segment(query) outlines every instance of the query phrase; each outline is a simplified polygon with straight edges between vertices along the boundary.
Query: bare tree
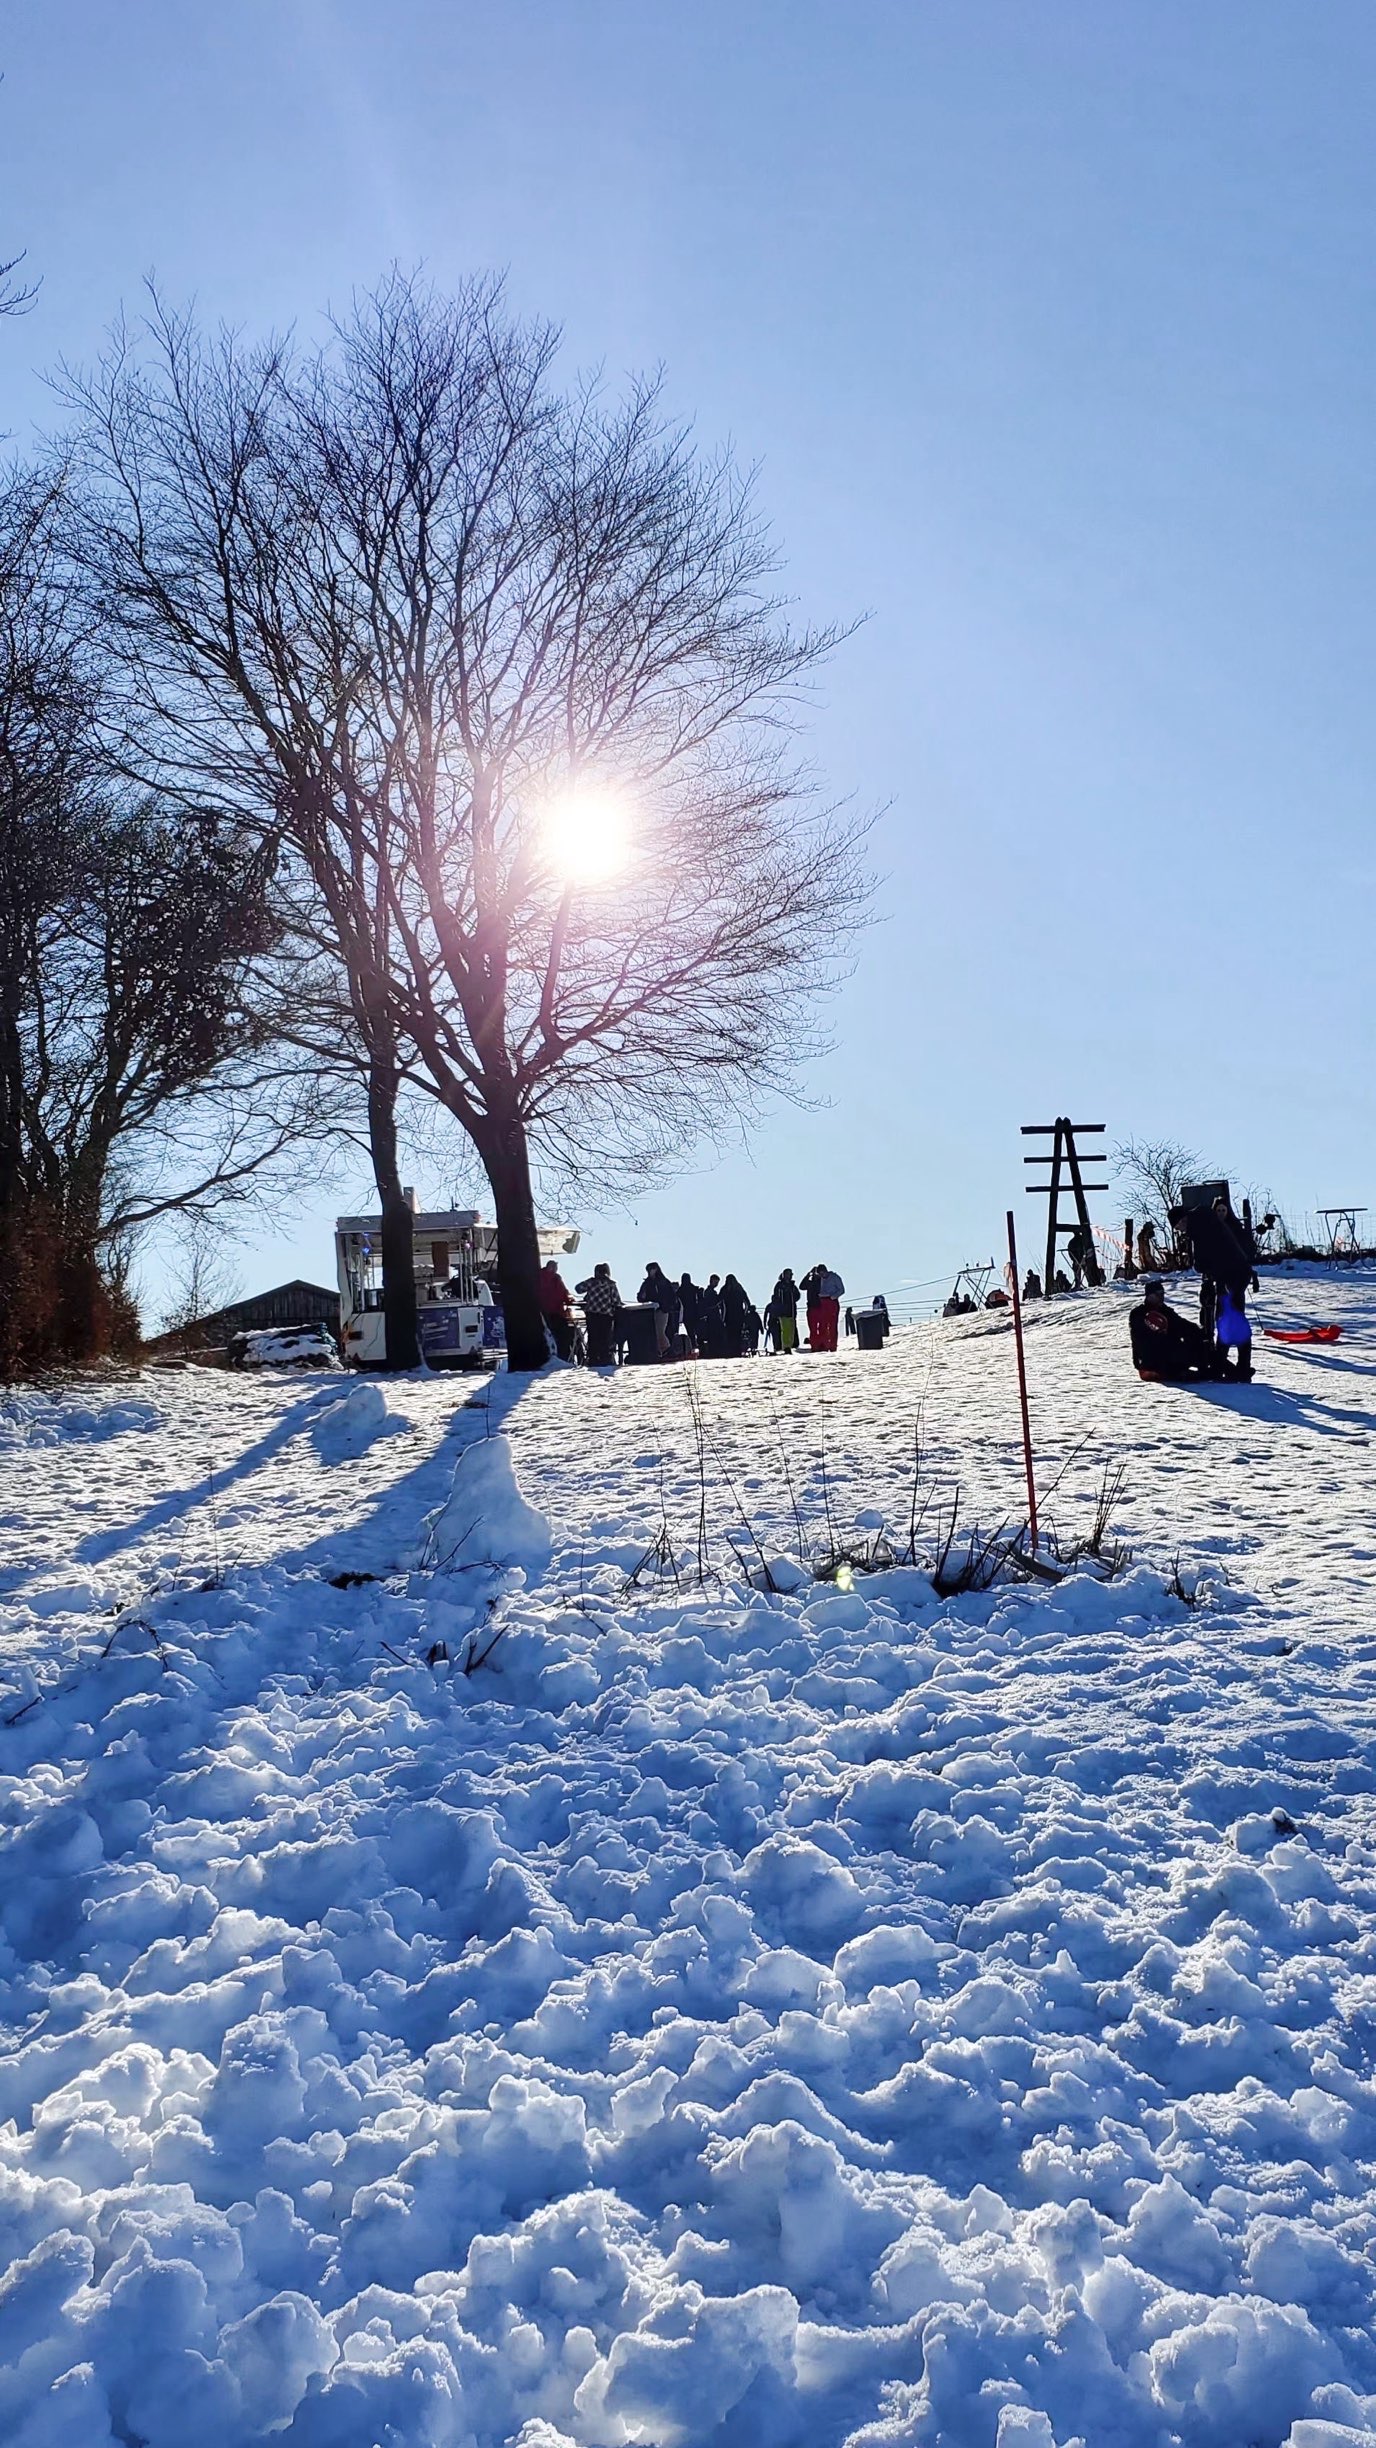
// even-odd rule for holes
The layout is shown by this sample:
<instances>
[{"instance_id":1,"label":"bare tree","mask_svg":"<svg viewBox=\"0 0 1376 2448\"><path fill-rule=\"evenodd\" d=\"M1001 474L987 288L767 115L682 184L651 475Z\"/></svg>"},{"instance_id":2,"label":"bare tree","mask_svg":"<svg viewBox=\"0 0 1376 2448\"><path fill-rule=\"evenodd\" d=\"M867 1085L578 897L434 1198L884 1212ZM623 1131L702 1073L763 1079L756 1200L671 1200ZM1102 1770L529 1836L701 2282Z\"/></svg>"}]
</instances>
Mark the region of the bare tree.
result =
<instances>
[{"instance_id":1,"label":"bare tree","mask_svg":"<svg viewBox=\"0 0 1376 2448\"><path fill-rule=\"evenodd\" d=\"M1113 1149L1114 1174L1135 1214L1144 1219L1157 1218L1167 1227L1173 1209L1179 1208L1185 1186L1192 1182L1223 1177L1204 1164L1196 1152L1176 1142L1142 1140L1119 1143Z\"/></svg>"},{"instance_id":2,"label":"bare tree","mask_svg":"<svg viewBox=\"0 0 1376 2448\"><path fill-rule=\"evenodd\" d=\"M161 1331L181 1334L183 1351L191 1347L197 1325L208 1315L226 1306L237 1297L241 1286L234 1264L212 1217L204 1213L194 1213L186 1220L169 1273L170 1302L161 1319Z\"/></svg>"},{"instance_id":3,"label":"bare tree","mask_svg":"<svg viewBox=\"0 0 1376 2448\"><path fill-rule=\"evenodd\" d=\"M633 1180L747 1118L818 1043L810 1013L835 975L864 898L855 829L818 810L789 757L800 694L832 635L791 630L773 588L774 555L742 478L665 422L652 384L608 405L594 388L556 389L553 332L509 318L496 283L475 282L447 301L394 274L312 353L201 337L190 320L155 307L144 347L123 331L101 372L70 387L82 411L91 558L141 651L140 682L182 775L234 767L245 804L269 802L328 919L382 1107L415 1075L477 1148L493 1192L511 1365L543 1361L531 1161L557 1177ZM580 841L625 826L631 853L613 876L581 873ZM574 856L562 853L555 813L573 806ZM385 1218L391 1190L375 1143Z\"/></svg>"},{"instance_id":4,"label":"bare tree","mask_svg":"<svg viewBox=\"0 0 1376 2448\"><path fill-rule=\"evenodd\" d=\"M0 484L0 1366L8 1373L48 1356L82 1358L99 1348L109 1323L112 1285L131 1235L161 1213L251 1195L264 1165L296 1137L301 1119L260 1005L260 967L274 932L266 900L267 852L215 810L173 807L127 792L109 773L98 739L102 641L84 629L60 548L61 485L21 476Z\"/></svg>"},{"instance_id":5,"label":"bare tree","mask_svg":"<svg viewBox=\"0 0 1376 2448\"><path fill-rule=\"evenodd\" d=\"M43 919L69 896L80 861L78 845L89 781L89 727L95 691L58 569L53 530L61 483L11 475L0 481L0 1375L8 1375L57 1328L62 1291L48 1247L37 1236L37 1187L31 1172L28 1119L33 1052L31 1025Z\"/></svg>"},{"instance_id":6,"label":"bare tree","mask_svg":"<svg viewBox=\"0 0 1376 2448\"><path fill-rule=\"evenodd\" d=\"M39 282L17 278L24 259L22 254L0 264L0 317L23 315L28 310L38 295Z\"/></svg>"},{"instance_id":7,"label":"bare tree","mask_svg":"<svg viewBox=\"0 0 1376 2448\"><path fill-rule=\"evenodd\" d=\"M59 1349L75 1359L100 1346L96 1323L108 1285L103 1254L168 1214L206 1211L260 1196L274 1162L298 1146L320 1111L317 1087L273 1050L253 986L268 920L253 863L238 864L213 819L198 833L181 810L99 803L63 831L61 866L48 869L41 895L23 887L4 894L26 937L21 964L5 967L5 989L19 1011L6 1048L20 1091L3 1202L21 1233L51 1240L62 1285Z\"/></svg>"},{"instance_id":8,"label":"bare tree","mask_svg":"<svg viewBox=\"0 0 1376 2448\"><path fill-rule=\"evenodd\" d=\"M38 294L39 283L18 277L26 257L22 253L0 263L0 318L18 316L27 312Z\"/></svg>"}]
</instances>

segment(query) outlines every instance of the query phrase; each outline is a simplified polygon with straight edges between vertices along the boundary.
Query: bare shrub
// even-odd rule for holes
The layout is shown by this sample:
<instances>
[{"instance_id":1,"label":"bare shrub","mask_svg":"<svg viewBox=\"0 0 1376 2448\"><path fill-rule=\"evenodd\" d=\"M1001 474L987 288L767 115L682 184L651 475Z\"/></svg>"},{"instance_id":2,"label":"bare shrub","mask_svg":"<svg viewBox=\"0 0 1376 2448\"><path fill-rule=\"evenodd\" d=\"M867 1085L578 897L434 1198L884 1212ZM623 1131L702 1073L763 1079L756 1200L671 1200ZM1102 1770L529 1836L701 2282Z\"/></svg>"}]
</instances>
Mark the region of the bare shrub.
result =
<instances>
[{"instance_id":1,"label":"bare shrub","mask_svg":"<svg viewBox=\"0 0 1376 2448\"><path fill-rule=\"evenodd\" d=\"M1165 1581L1166 1591L1188 1609L1196 1609L1204 1603L1205 1593L1202 1576L1196 1572L1192 1579L1187 1580L1183 1571L1180 1554L1177 1550Z\"/></svg>"},{"instance_id":2,"label":"bare shrub","mask_svg":"<svg viewBox=\"0 0 1376 2448\"><path fill-rule=\"evenodd\" d=\"M1112 1521L1121 1503L1126 1483L1126 1466L1120 1461L1103 1465L1090 1531L1060 1552L1060 1559L1068 1568L1088 1560L1102 1567L1102 1577L1108 1579L1120 1578L1133 1561L1133 1549L1124 1542L1113 1540L1110 1536Z\"/></svg>"}]
</instances>

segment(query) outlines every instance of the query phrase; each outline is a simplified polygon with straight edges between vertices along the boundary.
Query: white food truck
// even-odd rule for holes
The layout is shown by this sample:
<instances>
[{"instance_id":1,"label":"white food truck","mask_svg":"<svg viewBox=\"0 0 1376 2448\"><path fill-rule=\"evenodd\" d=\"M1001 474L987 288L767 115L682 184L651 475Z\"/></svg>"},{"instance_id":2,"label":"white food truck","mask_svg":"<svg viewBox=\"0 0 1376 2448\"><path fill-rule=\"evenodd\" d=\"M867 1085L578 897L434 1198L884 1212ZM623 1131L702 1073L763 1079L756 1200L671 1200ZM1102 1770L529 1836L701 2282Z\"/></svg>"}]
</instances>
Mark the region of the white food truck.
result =
<instances>
[{"instance_id":1,"label":"white food truck","mask_svg":"<svg viewBox=\"0 0 1376 2448\"><path fill-rule=\"evenodd\" d=\"M497 1299L497 1230L472 1210L413 1212L414 1263L417 1291L418 1335L423 1360L431 1367L472 1368L497 1365L505 1344L502 1313ZM379 1216L345 1216L337 1218L335 1241L341 1308L341 1342L346 1366L363 1369L384 1367L386 1358ZM573 1255L581 1236L573 1227L541 1227L538 1234L541 1260Z\"/></svg>"}]
</instances>

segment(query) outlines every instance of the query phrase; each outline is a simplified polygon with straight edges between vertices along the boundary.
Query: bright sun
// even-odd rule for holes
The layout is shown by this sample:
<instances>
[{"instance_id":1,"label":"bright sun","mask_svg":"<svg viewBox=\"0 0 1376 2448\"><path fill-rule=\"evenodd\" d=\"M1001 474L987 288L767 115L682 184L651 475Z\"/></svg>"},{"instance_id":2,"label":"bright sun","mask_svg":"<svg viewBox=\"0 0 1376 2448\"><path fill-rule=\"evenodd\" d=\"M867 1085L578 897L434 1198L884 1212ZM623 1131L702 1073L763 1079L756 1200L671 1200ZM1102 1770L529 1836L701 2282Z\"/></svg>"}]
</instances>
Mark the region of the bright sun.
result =
<instances>
[{"instance_id":1,"label":"bright sun","mask_svg":"<svg viewBox=\"0 0 1376 2448\"><path fill-rule=\"evenodd\" d=\"M628 805L620 794L604 785L577 784L553 799L543 815L542 830L551 866L570 884L594 884L609 880L627 865L631 850L631 830Z\"/></svg>"}]
</instances>

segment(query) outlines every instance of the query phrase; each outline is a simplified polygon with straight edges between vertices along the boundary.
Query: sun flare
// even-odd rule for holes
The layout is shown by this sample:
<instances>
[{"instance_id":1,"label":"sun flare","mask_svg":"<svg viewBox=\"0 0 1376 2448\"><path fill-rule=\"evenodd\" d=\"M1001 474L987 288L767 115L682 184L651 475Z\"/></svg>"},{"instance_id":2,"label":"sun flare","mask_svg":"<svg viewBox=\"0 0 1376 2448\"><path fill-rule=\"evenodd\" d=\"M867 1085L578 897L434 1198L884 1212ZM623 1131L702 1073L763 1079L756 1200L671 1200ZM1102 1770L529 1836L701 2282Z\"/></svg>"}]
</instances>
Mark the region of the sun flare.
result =
<instances>
[{"instance_id":1,"label":"sun flare","mask_svg":"<svg viewBox=\"0 0 1376 2448\"><path fill-rule=\"evenodd\" d=\"M577 784L551 801L543 816L542 829L549 865L569 884L594 884L610 880L625 868L631 855L631 829L628 805L621 795L603 785Z\"/></svg>"}]
</instances>

